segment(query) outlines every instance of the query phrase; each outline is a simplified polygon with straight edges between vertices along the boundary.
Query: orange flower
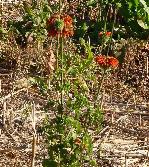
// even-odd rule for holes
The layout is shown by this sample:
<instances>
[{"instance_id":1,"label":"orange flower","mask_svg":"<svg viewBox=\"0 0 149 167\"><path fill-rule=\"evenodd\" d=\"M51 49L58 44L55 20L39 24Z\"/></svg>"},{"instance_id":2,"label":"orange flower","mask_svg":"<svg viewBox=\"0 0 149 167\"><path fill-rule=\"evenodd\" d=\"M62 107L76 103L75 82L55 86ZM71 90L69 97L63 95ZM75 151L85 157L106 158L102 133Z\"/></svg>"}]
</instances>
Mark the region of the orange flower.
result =
<instances>
[{"instance_id":1,"label":"orange flower","mask_svg":"<svg viewBox=\"0 0 149 167\"><path fill-rule=\"evenodd\" d=\"M72 25L73 20L72 19L69 15L65 15L64 19L64 23L67 25Z\"/></svg>"},{"instance_id":2,"label":"orange flower","mask_svg":"<svg viewBox=\"0 0 149 167\"><path fill-rule=\"evenodd\" d=\"M110 37L112 33L110 32L106 32L106 36L109 37Z\"/></svg>"},{"instance_id":3,"label":"orange flower","mask_svg":"<svg viewBox=\"0 0 149 167\"><path fill-rule=\"evenodd\" d=\"M104 34L106 37L110 37L112 33L110 32L100 32L98 33L99 37L102 37Z\"/></svg>"},{"instance_id":4,"label":"orange flower","mask_svg":"<svg viewBox=\"0 0 149 167\"><path fill-rule=\"evenodd\" d=\"M73 28L73 23L72 25L73 21L72 19L69 15L63 14L65 15L53 14L55 15L51 16L52 17L48 19L47 24L48 36L54 36L52 37L60 35L62 37L68 37L73 36L74 33Z\"/></svg>"},{"instance_id":5,"label":"orange flower","mask_svg":"<svg viewBox=\"0 0 149 167\"><path fill-rule=\"evenodd\" d=\"M116 68L118 66L119 62L117 59L118 58L113 57L109 57L108 59L108 63L111 67Z\"/></svg>"},{"instance_id":6,"label":"orange flower","mask_svg":"<svg viewBox=\"0 0 149 167\"><path fill-rule=\"evenodd\" d=\"M105 55L98 55L97 57L96 55L95 61L103 68L107 68L111 67L112 68L116 68L118 66L119 62L117 59L117 58L110 56L106 57Z\"/></svg>"},{"instance_id":7,"label":"orange flower","mask_svg":"<svg viewBox=\"0 0 149 167\"><path fill-rule=\"evenodd\" d=\"M102 55L98 55L100 56L96 56L95 60L99 65L103 67L106 66L106 57Z\"/></svg>"}]
</instances>

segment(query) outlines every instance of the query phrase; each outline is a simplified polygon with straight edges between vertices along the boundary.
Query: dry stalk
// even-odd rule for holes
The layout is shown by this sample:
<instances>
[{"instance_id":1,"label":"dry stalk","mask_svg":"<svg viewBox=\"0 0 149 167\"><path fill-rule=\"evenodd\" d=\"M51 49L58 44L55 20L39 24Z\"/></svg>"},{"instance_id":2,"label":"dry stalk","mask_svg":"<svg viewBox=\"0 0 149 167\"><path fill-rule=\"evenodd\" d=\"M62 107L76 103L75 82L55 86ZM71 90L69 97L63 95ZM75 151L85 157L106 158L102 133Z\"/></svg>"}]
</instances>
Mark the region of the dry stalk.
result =
<instances>
[{"instance_id":1,"label":"dry stalk","mask_svg":"<svg viewBox=\"0 0 149 167\"><path fill-rule=\"evenodd\" d=\"M143 116L139 115L139 123L141 127L142 125L142 117Z\"/></svg>"},{"instance_id":2,"label":"dry stalk","mask_svg":"<svg viewBox=\"0 0 149 167\"><path fill-rule=\"evenodd\" d=\"M6 102L4 102L3 105L3 118L2 122L5 127L5 123L6 111Z\"/></svg>"},{"instance_id":3,"label":"dry stalk","mask_svg":"<svg viewBox=\"0 0 149 167\"><path fill-rule=\"evenodd\" d=\"M32 156L31 163L31 167L34 167L35 166L35 162L36 150L36 138L37 140L36 133L36 127L35 114L35 103L33 103L32 110L32 120L33 134L32 147Z\"/></svg>"},{"instance_id":4,"label":"dry stalk","mask_svg":"<svg viewBox=\"0 0 149 167\"><path fill-rule=\"evenodd\" d=\"M147 78L148 76L148 70L149 70L148 66L149 62L148 64L148 58L147 56L146 63L146 68Z\"/></svg>"},{"instance_id":5,"label":"dry stalk","mask_svg":"<svg viewBox=\"0 0 149 167\"><path fill-rule=\"evenodd\" d=\"M2 85L1 87L2 83L1 78L0 80L0 94L2 91Z\"/></svg>"}]
</instances>

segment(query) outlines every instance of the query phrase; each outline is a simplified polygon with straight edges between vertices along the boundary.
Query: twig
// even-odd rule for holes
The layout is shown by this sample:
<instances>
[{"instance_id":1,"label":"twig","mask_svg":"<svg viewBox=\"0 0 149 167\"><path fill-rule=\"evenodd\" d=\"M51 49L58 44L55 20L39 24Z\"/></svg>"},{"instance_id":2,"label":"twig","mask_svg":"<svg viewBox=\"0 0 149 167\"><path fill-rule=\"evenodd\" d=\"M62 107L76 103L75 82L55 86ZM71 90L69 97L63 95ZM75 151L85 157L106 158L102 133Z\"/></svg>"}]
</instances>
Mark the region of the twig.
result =
<instances>
[{"instance_id":1,"label":"twig","mask_svg":"<svg viewBox=\"0 0 149 167\"><path fill-rule=\"evenodd\" d=\"M3 117L2 122L5 127L5 122L6 110L6 102L4 102L3 105L3 114L2 119Z\"/></svg>"},{"instance_id":2,"label":"twig","mask_svg":"<svg viewBox=\"0 0 149 167\"><path fill-rule=\"evenodd\" d=\"M36 131L35 124L36 126L35 117L35 105L33 102L32 116L32 120L33 134L32 148L32 154L31 167L34 167L35 166L35 162L36 148Z\"/></svg>"},{"instance_id":3,"label":"twig","mask_svg":"<svg viewBox=\"0 0 149 167\"><path fill-rule=\"evenodd\" d=\"M2 88L1 85L2 85L1 82L1 78L0 80L0 93L2 92Z\"/></svg>"}]
</instances>

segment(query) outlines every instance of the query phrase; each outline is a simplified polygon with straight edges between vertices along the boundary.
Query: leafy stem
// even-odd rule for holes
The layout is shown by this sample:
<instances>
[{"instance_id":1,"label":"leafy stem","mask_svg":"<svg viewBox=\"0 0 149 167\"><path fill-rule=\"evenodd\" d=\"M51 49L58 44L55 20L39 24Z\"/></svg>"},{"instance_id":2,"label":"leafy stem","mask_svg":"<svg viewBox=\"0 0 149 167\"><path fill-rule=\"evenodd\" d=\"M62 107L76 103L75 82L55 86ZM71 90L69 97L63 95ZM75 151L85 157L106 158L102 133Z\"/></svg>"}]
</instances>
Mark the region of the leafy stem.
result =
<instances>
[{"instance_id":1,"label":"leafy stem","mask_svg":"<svg viewBox=\"0 0 149 167\"><path fill-rule=\"evenodd\" d=\"M57 45L56 58L56 69L58 69L59 65L58 59L59 53L59 49L60 37L58 33L57 41Z\"/></svg>"}]
</instances>

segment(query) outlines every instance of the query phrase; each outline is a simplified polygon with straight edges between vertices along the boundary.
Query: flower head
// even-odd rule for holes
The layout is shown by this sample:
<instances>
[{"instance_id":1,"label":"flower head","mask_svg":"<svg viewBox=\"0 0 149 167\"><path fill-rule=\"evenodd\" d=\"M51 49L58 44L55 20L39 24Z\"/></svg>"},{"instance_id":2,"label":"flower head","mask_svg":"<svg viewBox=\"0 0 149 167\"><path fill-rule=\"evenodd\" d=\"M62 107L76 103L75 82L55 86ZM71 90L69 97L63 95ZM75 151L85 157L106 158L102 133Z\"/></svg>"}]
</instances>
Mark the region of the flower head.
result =
<instances>
[{"instance_id":1,"label":"flower head","mask_svg":"<svg viewBox=\"0 0 149 167\"><path fill-rule=\"evenodd\" d=\"M64 27L64 23L63 20L57 19L54 24L55 29L59 31L62 31Z\"/></svg>"},{"instance_id":2,"label":"flower head","mask_svg":"<svg viewBox=\"0 0 149 167\"><path fill-rule=\"evenodd\" d=\"M68 37L73 35L74 34L73 27L73 23L72 25L73 21L72 18L68 15L64 14L58 15L60 14L55 14L49 18L47 22L48 36L54 36L52 37L60 35L62 37Z\"/></svg>"},{"instance_id":3,"label":"flower head","mask_svg":"<svg viewBox=\"0 0 149 167\"><path fill-rule=\"evenodd\" d=\"M108 63L111 67L116 68L118 66L119 62L117 58L113 57L109 57L108 59Z\"/></svg>"},{"instance_id":4,"label":"flower head","mask_svg":"<svg viewBox=\"0 0 149 167\"><path fill-rule=\"evenodd\" d=\"M107 31L108 32L100 32L99 31L98 36L101 37L104 35L107 37L110 37L112 33Z\"/></svg>"},{"instance_id":5,"label":"flower head","mask_svg":"<svg viewBox=\"0 0 149 167\"><path fill-rule=\"evenodd\" d=\"M102 55L97 55L99 56L96 56L95 60L100 66L105 67L106 65L106 57Z\"/></svg>"},{"instance_id":6,"label":"flower head","mask_svg":"<svg viewBox=\"0 0 149 167\"><path fill-rule=\"evenodd\" d=\"M116 68L118 66L119 62L117 59L117 58L111 56L99 55L97 57L96 55L95 61L103 68L111 68L109 67L113 68Z\"/></svg>"},{"instance_id":7,"label":"flower head","mask_svg":"<svg viewBox=\"0 0 149 167\"><path fill-rule=\"evenodd\" d=\"M64 20L65 25L72 25L73 21L71 17L69 15L65 15L63 20Z\"/></svg>"},{"instance_id":8,"label":"flower head","mask_svg":"<svg viewBox=\"0 0 149 167\"><path fill-rule=\"evenodd\" d=\"M111 32L107 32L105 33L107 37L110 37L112 33Z\"/></svg>"}]
</instances>

